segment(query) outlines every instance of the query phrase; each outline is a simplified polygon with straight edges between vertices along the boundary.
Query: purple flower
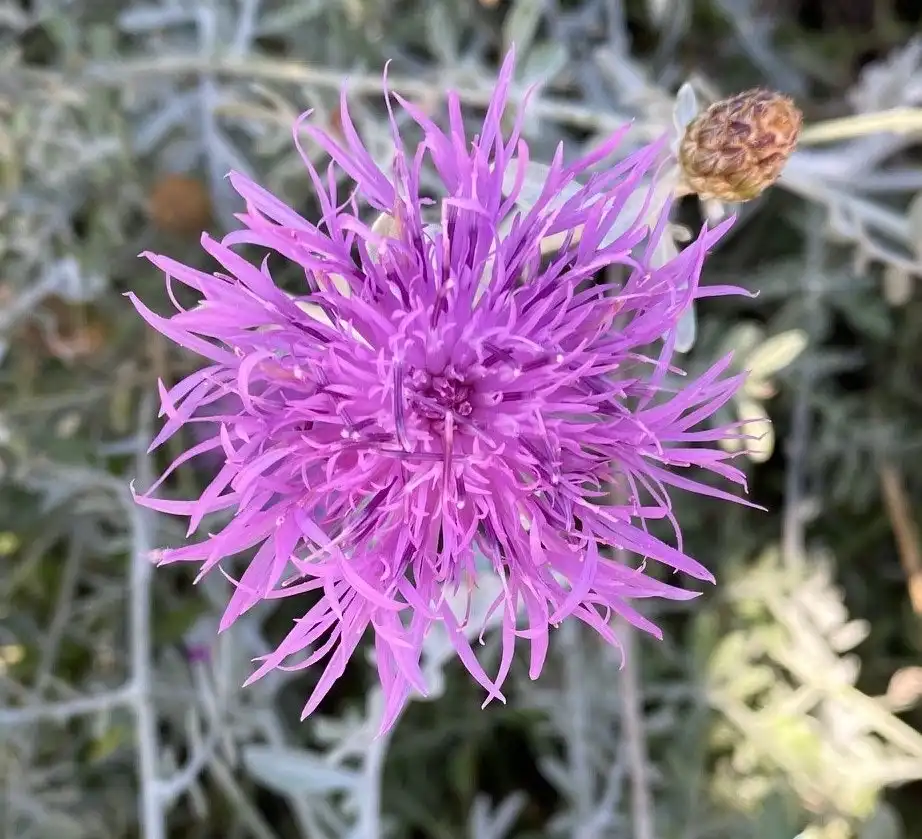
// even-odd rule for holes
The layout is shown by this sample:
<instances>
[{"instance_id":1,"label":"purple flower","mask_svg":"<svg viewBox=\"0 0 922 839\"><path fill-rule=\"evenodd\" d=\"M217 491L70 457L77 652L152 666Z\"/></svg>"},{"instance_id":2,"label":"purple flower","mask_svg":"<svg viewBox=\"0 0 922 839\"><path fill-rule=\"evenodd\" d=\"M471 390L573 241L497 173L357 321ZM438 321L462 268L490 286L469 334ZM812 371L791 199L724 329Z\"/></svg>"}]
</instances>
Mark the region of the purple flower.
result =
<instances>
[{"instance_id":1,"label":"purple flower","mask_svg":"<svg viewBox=\"0 0 922 839\"><path fill-rule=\"evenodd\" d=\"M315 226L240 173L229 178L246 203L242 229L218 242L205 235L201 244L225 271L209 275L158 255L147 255L169 278L196 290L202 303L191 309L163 318L131 296L142 317L163 335L207 360L207 365L160 395L166 420L153 449L191 422L209 429L138 502L156 510L188 517L190 535L211 512L230 511L229 522L202 541L162 552L161 562L199 562L203 575L228 558L254 550L220 622L223 630L259 601L298 597L305 611L276 650L263 657L251 681L271 671L325 664L303 714L315 710L371 627L386 705L384 727L392 724L412 690L426 692L419 662L424 638L436 622L443 625L465 666L491 698L501 698L517 637L530 645L530 677L541 672L551 628L570 618L581 619L614 645L613 613L655 636L660 631L630 605L634 598L688 599L697 595L644 574L651 559L699 580L713 581L712 573L685 553L667 493L672 487L734 501L736 497L696 480L695 466L742 485L743 476L713 444L732 431L700 427L740 386L740 377L724 377L729 357L676 392L666 386L673 340L667 336L656 358L642 351L671 331L695 298L741 291L730 287L698 288L701 262L728 225L707 231L664 267L651 257L666 228L667 207L654 227L622 223L625 204L666 157L665 143L656 143L592 174L612 153L628 129L617 132L588 157L566 166L558 151L537 201L527 211L516 209L529 155L517 121L505 140L500 129L512 76L512 56L505 62L479 136L466 138L458 96L449 95L447 134L417 108L394 95L424 135L414 153L405 155L387 96L395 149L392 170L382 172L362 145L342 100L341 119L345 145L310 124L295 127L328 152L334 163L324 179L301 151L323 213ZM501 657L495 677L480 666L449 595L470 593L485 568L502 581ZM218 454L222 466L198 499L158 500L150 495L169 474L196 456ZM304 271L304 293L292 298L274 285L266 263L252 265L231 249L246 243L277 253ZM433 201L421 194L420 171L430 163L441 178L445 194ZM674 546L647 532L654 520L666 520L675 532ZM606 266L621 266L621 284L599 285L593 279ZM338 196L334 165L355 181L355 193ZM385 215L372 228L360 219L358 199ZM564 247L542 258L540 242L561 233ZM508 172L519 172L510 195L501 188Z\"/></svg>"}]
</instances>

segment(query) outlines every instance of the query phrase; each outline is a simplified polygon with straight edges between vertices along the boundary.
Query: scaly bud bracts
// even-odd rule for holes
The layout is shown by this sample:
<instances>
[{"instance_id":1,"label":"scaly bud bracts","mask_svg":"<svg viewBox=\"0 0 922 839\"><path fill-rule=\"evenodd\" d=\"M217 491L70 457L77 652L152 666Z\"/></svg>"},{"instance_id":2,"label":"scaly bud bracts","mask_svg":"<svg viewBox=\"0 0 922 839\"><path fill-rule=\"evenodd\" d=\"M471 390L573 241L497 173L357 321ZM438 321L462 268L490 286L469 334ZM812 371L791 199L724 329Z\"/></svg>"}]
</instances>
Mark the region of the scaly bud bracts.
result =
<instances>
[{"instance_id":1,"label":"scaly bud bracts","mask_svg":"<svg viewBox=\"0 0 922 839\"><path fill-rule=\"evenodd\" d=\"M802 124L802 114L791 99L781 94L762 89L753 89L714 103L690 123L682 139L678 154L683 178L688 191L704 199L714 198L729 202L747 201L755 198L778 179L787 160L795 147Z\"/></svg>"}]
</instances>

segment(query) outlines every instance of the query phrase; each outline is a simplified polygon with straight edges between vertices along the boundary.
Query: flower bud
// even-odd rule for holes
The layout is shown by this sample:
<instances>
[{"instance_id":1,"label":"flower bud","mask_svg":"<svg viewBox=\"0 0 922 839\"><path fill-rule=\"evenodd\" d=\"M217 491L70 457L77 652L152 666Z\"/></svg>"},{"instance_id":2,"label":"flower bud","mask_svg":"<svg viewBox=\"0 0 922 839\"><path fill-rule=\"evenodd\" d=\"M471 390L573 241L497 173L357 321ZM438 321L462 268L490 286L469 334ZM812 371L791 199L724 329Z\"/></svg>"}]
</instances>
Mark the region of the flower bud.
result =
<instances>
[{"instance_id":1,"label":"flower bud","mask_svg":"<svg viewBox=\"0 0 922 839\"><path fill-rule=\"evenodd\" d=\"M756 197L777 180L796 145L802 122L802 114L789 97L763 89L753 89L716 102L694 119L687 128L680 144L678 156L685 189L705 200L714 198L728 202L748 201Z\"/></svg>"}]
</instances>

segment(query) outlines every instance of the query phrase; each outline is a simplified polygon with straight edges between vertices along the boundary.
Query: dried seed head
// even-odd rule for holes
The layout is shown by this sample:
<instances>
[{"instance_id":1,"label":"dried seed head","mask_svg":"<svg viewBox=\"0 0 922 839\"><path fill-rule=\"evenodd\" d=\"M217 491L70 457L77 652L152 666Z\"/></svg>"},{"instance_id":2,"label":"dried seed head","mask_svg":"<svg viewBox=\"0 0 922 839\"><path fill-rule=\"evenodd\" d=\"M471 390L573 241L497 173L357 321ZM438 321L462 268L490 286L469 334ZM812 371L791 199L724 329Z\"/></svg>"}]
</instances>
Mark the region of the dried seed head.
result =
<instances>
[{"instance_id":1,"label":"dried seed head","mask_svg":"<svg viewBox=\"0 0 922 839\"><path fill-rule=\"evenodd\" d=\"M704 199L717 199L730 202L748 201L756 197L778 179L789 156L795 148L802 123L802 114L791 99L781 94L762 89L754 89L714 103L690 123L680 143L679 160L686 189Z\"/></svg>"},{"instance_id":2,"label":"dried seed head","mask_svg":"<svg viewBox=\"0 0 922 839\"><path fill-rule=\"evenodd\" d=\"M191 176L179 174L170 174L160 178L154 185L148 197L148 211L152 222L160 231L179 236L196 236L209 227L212 221L212 205L210 195L206 185L199 179Z\"/></svg>"}]
</instances>

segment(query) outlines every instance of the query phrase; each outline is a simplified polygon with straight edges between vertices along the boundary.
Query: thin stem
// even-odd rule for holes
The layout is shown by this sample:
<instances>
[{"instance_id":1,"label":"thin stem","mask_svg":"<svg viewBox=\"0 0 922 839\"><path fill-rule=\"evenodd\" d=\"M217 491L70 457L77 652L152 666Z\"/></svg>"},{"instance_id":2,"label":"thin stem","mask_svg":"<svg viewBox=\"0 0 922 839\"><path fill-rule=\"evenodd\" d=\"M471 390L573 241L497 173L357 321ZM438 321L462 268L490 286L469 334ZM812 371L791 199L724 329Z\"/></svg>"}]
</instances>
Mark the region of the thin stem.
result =
<instances>
[{"instance_id":1,"label":"thin stem","mask_svg":"<svg viewBox=\"0 0 922 839\"><path fill-rule=\"evenodd\" d=\"M0 708L0 728L9 727L17 727L47 721L65 722L75 717L110 711L116 708L132 704L136 694L133 684L129 683L122 688L96 696L83 697L60 702L32 705L21 708Z\"/></svg>"},{"instance_id":2,"label":"thin stem","mask_svg":"<svg viewBox=\"0 0 922 839\"><path fill-rule=\"evenodd\" d=\"M621 673L621 701L622 723L629 768L633 833L634 839L654 839L655 834L652 798L650 790L650 776L642 708L641 683L636 661L633 626L619 617L616 623L623 650L624 661Z\"/></svg>"},{"instance_id":3,"label":"thin stem","mask_svg":"<svg viewBox=\"0 0 922 839\"><path fill-rule=\"evenodd\" d=\"M163 806L169 806L181 795L185 793L196 781L206 766L210 764L219 739L217 730L212 730L205 741L199 744L185 765L168 778L163 779L158 782L158 797Z\"/></svg>"},{"instance_id":4,"label":"thin stem","mask_svg":"<svg viewBox=\"0 0 922 839\"><path fill-rule=\"evenodd\" d=\"M590 713L589 700L584 683L586 667L582 642L582 627L575 621L565 621L558 632L565 649L564 663L564 698L567 706L565 719L570 731L567 740L568 763L574 778L572 787L577 828L573 835L577 839L581 839L595 819L595 810L593 798L593 776L589 746L589 723Z\"/></svg>"},{"instance_id":5,"label":"thin stem","mask_svg":"<svg viewBox=\"0 0 922 839\"><path fill-rule=\"evenodd\" d=\"M884 463L879 468L880 483L886 511L891 522L898 548L899 557L906 577L910 602L915 614L922 617L922 550L918 528L913 517L901 470L893 463Z\"/></svg>"},{"instance_id":6,"label":"thin stem","mask_svg":"<svg viewBox=\"0 0 922 839\"><path fill-rule=\"evenodd\" d=\"M790 436L787 441L785 487L785 497L782 524L782 554L785 564L790 568L800 568L805 560L804 498L805 492L805 467L811 428L810 398L816 383L815 371L808 354L796 386ZM802 284L809 329L815 336L821 307L822 285L818 276L824 269L825 255L825 243L820 233L812 232L808 241ZM818 224L807 228L814 231L821 229Z\"/></svg>"},{"instance_id":7,"label":"thin stem","mask_svg":"<svg viewBox=\"0 0 922 839\"><path fill-rule=\"evenodd\" d=\"M390 738L390 732L394 730L393 725L388 732L373 739L368 745L363 765L366 782L364 788L366 792L362 800L358 821L357 839L379 839L381 832L381 791L384 765ZM384 709L383 695L380 690L375 690L368 701L368 716L369 724L374 724Z\"/></svg>"},{"instance_id":8,"label":"thin stem","mask_svg":"<svg viewBox=\"0 0 922 839\"><path fill-rule=\"evenodd\" d=\"M259 809L249 801L228 765L218 757L213 757L208 766L210 775L215 784L219 787L234 810L240 825L246 829L254 839L280 839L263 816Z\"/></svg>"},{"instance_id":9,"label":"thin stem","mask_svg":"<svg viewBox=\"0 0 922 839\"><path fill-rule=\"evenodd\" d=\"M241 59L228 56L204 56L176 54L115 63L97 63L88 67L81 81L92 85L119 86L154 76L211 74L245 78L251 81L269 81L298 84L308 87L339 91L345 84L353 95L383 95L382 76L374 74L350 73L338 69L320 68L305 63L264 58ZM582 129L598 131L611 131L622 127L631 117L614 112L603 112L557 99L535 97L529 107L531 114ZM493 86L487 79L479 86L457 84L449 79L427 82L408 77L388 76L388 86L391 91L415 99L442 98L446 89L454 90L462 101L473 106L487 108L493 99ZM66 89L70 81L46 71L19 71L20 75Z\"/></svg>"},{"instance_id":10,"label":"thin stem","mask_svg":"<svg viewBox=\"0 0 922 839\"><path fill-rule=\"evenodd\" d=\"M154 547L150 512L137 505L126 492L124 496L132 527L132 548L129 608L131 679L135 692L134 707L136 718L140 793L140 812L144 839L166 839L166 819L161 800L158 773L158 742L157 721L151 694L150 639L151 606L150 601L150 578L153 566L150 557ZM142 447L136 458L138 480L142 486L149 486L153 480L150 462ZM150 399L142 399L139 440L149 440L149 434L143 432L150 424Z\"/></svg>"},{"instance_id":11,"label":"thin stem","mask_svg":"<svg viewBox=\"0 0 922 839\"><path fill-rule=\"evenodd\" d=\"M75 536L70 542L51 623L42 643L41 659L35 681L35 694L40 696L54 670L57 662L60 644L69 623L74 594L77 584L84 546L81 536Z\"/></svg>"},{"instance_id":12,"label":"thin stem","mask_svg":"<svg viewBox=\"0 0 922 839\"><path fill-rule=\"evenodd\" d=\"M875 112L859 114L841 118L827 120L807 127L802 132L798 140L799 144L817 144L845 140L882 132L888 132L906 134L922 132L922 108L902 107Z\"/></svg>"}]
</instances>

